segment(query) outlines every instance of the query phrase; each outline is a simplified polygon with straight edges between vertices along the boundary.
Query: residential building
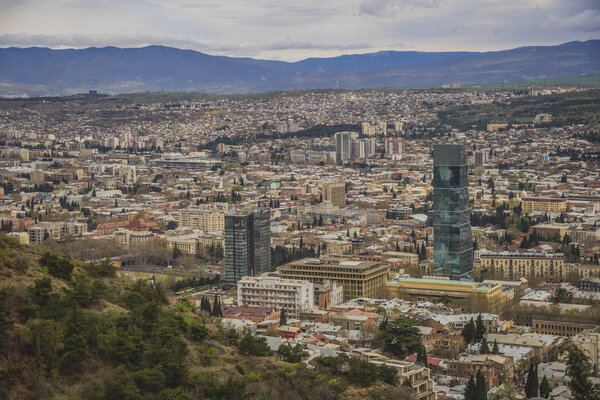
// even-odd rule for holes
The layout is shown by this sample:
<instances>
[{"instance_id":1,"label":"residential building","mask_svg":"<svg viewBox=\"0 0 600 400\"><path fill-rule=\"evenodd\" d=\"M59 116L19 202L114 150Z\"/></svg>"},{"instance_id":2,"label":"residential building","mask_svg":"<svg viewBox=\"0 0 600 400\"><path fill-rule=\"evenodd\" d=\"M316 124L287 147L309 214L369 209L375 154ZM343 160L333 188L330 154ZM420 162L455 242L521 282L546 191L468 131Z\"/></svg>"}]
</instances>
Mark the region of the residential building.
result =
<instances>
[{"instance_id":1,"label":"residential building","mask_svg":"<svg viewBox=\"0 0 600 400\"><path fill-rule=\"evenodd\" d=\"M343 284L344 301L360 297L380 298L384 293L383 288L388 276L389 266L385 263L378 261L359 260L332 256L327 256L319 259L309 258L292 262L278 268L279 275L284 278L307 280L314 283L322 283L327 280Z\"/></svg>"},{"instance_id":2,"label":"residential building","mask_svg":"<svg viewBox=\"0 0 600 400\"><path fill-rule=\"evenodd\" d=\"M323 200L327 201L336 206L341 207L346 207L346 200L345 183L324 183L323 186Z\"/></svg>"},{"instance_id":3,"label":"residential building","mask_svg":"<svg viewBox=\"0 0 600 400\"><path fill-rule=\"evenodd\" d=\"M68 221L63 221L61 222L40 222L32 226L28 229L29 241L30 245L38 245L47 238L59 239L68 235L73 235L77 236L87 232L87 223Z\"/></svg>"},{"instance_id":4,"label":"residential building","mask_svg":"<svg viewBox=\"0 0 600 400\"><path fill-rule=\"evenodd\" d=\"M225 224L225 213L223 210L213 209L203 209L196 207L188 207L180 210L179 209L178 220L179 225L208 232L219 231L223 232Z\"/></svg>"},{"instance_id":5,"label":"residential building","mask_svg":"<svg viewBox=\"0 0 600 400\"><path fill-rule=\"evenodd\" d=\"M566 212L567 208L567 203L566 199L562 198L540 197L526 197L521 199L522 212L526 214L531 213L535 211L539 211L549 213L559 213Z\"/></svg>"},{"instance_id":6,"label":"residential building","mask_svg":"<svg viewBox=\"0 0 600 400\"><path fill-rule=\"evenodd\" d=\"M336 162L339 163L344 164L348 162L350 158L351 154L351 132L338 132L335 134L336 148Z\"/></svg>"},{"instance_id":7,"label":"residential building","mask_svg":"<svg viewBox=\"0 0 600 400\"><path fill-rule=\"evenodd\" d=\"M459 307L468 312L482 312L501 313L506 305L506 295L502 290L502 285L489 285L467 281L443 279L435 277L413 278L408 275L401 275L392 279L385 284L385 293L387 298L398 298L413 301L427 301L436 302L445 301L455 308Z\"/></svg>"},{"instance_id":8,"label":"residential building","mask_svg":"<svg viewBox=\"0 0 600 400\"><path fill-rule=\"evenodd\" d=\"M473 263L473 250L470 220L467 161L464 144L444 144L442 145L434 145L433 190L433 210L432 214L434 235L434 274L459 279L468 279L472 277Z\"/></svg>"},{"instance_id":9,"label":"residential building","mask_svg":"<svg viewBox=\"0 0 600 400\"><path fill-rule=\"evenodd\" d=\"M385 149L385 153L393 158L398 158L404 154L405 150L405 146L404 139L396 137L387 137L384 142Z\"/></svg>"},{"instance_id":10,"label":"residential building","mask_svg":"<svg viewBox=\"0 0 600 400\"><path fill-rule=\"evenodd\" d=\"M323 308L333 307L343 303L344 299L343 287L342 283L326 280L321 283L314 283L314 305L318 307Z\"/></svg>"},{"instance_id":11,"label":"residential building","mask_svg":"<svg viewBox=\"0 0 600 400\"><path fill-rule=\"evenodd\" d=\"M475 377L478 371L481 371L488 386L488 390L505 382L512 380L514 373L514 363L512 357L501 355L484 354L484 355L477 354L477 355L466 354L455 360L448 361L448 375L468 379L472 376Z\"/></svg>"},{"instance_id":12,"label":"residential building","mask_svg":"<svg viewBox=\"0 0 600 400\"><path fill-rule=\"evenodd\" d=\"M257 211L245 214L225 215L225 268L226 282L235 283L245 276L257 276L262 273L271 271L271 265L270 240L271 236L270 227L270 211Z\"/></svg>"},{"instance_id":13,"label":"residential building","mask_svg":"<svg viewBox=\"0 0 600 400\"><path fill-rule=\"evenodd\" d=\"M596 328L600 325L599 321L574 320L564 317L546 316L538 315L533 317L532 322L532 328L535 333L565 337L571 337L584 331Z\"/></svg>"},{"instance_id":14,"label":"residential building","mask_svg":"<svg viewBox=\"0 0 600 400\"><path fill-rule=\"evenodd\" d=\"M593 366L594 371L593 372L595 377L600 377L600 327L596 327L596 328L580 333L572 337L572 341L586 354Z\"/></svg>"},{"instance_id":15,"label":"residential building","mask_svg":"<svg viewBox=\"0 0 600 400\"><path fill-rule=\"evenodd\" d=\"M285 309L288 315L298 316L301 311L312 309L314 305L314 291L313 284L307 281L299 280L284 279L277 277L248 277L241 278L237 283L237 287L238 305L250 307L276 307L280 309Z\"/></svg>"},{"instance_id":16,"label":"residential building","mask_svg":"<svg viewBox=\"0 0 600 400\"><path fill-rule=\"evenodd\" d=\"M480 254L480 264L476 266L476 276L484 269L491 273L501 275L503 279L514 281L524 277L528 279L536 278L540 278L544 280L556 282L566 279L567 271L565 267L565 259L563 253L523 252L485 252Z\"/></svg>"}]
</instances>

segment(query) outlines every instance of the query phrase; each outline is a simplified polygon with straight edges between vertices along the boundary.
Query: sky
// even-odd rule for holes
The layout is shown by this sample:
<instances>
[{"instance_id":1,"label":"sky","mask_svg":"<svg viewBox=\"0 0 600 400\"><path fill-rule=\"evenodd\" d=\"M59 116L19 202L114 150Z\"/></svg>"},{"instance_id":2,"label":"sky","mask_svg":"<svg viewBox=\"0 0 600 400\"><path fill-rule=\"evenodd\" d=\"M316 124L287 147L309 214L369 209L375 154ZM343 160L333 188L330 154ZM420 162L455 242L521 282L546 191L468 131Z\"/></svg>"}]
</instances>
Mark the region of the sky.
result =
<instances>
[{"instance_id":1,"label":"sky","mask_svg":"<svg viewBox=\"0 0 600 400\"><path fill-rule=\"evenodd\" d=\"M201 51L208 54L294 61L310 57L324 57L389 50L432 51L483 51L500 50L529 45L553 45L575 40L600 39L600 0L207 0L0 0L0 47L27 47L76 48L109 46L138 47L154 44Z\"/></svg>"}]
</instances>

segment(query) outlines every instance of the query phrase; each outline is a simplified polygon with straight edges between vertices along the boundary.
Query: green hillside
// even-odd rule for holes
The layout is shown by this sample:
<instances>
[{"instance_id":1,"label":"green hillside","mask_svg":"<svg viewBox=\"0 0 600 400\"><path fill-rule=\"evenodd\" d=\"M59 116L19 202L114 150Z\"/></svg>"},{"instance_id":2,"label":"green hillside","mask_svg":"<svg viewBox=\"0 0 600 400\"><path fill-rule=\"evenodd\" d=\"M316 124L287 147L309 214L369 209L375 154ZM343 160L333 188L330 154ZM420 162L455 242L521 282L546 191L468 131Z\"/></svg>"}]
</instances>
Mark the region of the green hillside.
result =
<instances>
[{"instance_id":1,"label":"green hillside","mask_svg":"<svg viewBox=\"0 0 600 400\"><path fill-rule=\"evenodd\" d=\"M107 263L87 264L58 253L43 253L35 248L22 245L0 234L0 398L5 399L250 399L409 399L411 394L397 382L396 372L358 360L322 357L316 359L313 368L278 360L298 361L306 356L301 348L291 348L274 358L264 341L251 335L240 335L221 326L219 320L204 311L195 313L189 304L169 305L164 288L140 280L131 285L116 278L115 269Z\"/></svg>"}]
</instances>

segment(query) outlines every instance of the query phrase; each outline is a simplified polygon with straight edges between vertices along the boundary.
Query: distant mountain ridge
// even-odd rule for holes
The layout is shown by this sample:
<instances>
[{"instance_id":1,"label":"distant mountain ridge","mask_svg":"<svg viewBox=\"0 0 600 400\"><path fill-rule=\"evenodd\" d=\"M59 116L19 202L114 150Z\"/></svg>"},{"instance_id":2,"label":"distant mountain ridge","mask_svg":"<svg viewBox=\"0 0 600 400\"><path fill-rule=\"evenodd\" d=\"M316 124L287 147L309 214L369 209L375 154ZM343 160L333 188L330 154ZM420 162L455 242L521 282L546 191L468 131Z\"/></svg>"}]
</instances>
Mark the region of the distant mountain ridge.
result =
<instances>
[{"instance_id":1,"label":"distant mountain ridge","mask_svg":"<svg viewBox=\"0 0 600 400\"><path fill-rule=\"evenodd\" d=\"M288 62L208 55L200 52L161 46L149 46L141 48L120 48L114 47L56 50L45 48L0 48L0 95L61 95L85 92L89 89L96 89L103 93L122 93L140 91L188 91L222 93L247 93L280 90L330 88L338 82L340 87L350 89L367 88L437 86L454 83L467 84L480 84L507 81L525 81L546 78L567 78L600 73L600 40L590 40L583 42L571 42L554 46L532 46L492 52L441 52L385 51L374 53L346 55L329 58L311 58L296 62Z\"/></svg>"}]
</instances>

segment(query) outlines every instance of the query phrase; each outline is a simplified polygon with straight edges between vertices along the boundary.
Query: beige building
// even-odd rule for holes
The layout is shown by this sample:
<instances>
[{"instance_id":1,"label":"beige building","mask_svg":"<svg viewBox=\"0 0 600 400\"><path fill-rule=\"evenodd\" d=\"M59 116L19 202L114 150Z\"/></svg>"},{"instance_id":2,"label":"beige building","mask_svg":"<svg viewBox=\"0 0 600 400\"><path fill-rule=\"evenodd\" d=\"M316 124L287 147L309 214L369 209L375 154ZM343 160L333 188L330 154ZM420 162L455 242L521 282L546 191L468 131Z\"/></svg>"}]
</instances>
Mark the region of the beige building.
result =
<instances>
[{"instance_id":1,"label":"beige building","mask_svg":"<svg viewBox=\"0 0 600 400\"><path fill-rule=\"evenodd\" d=\"M524 277L528 279L537 278L550 281L560 281L565 279L567 274L567 269L564 262L564 255L560 253L522 252L498 252L496 253L488 252L480 254L480 263L474 266L474 272L476 276L480 275L482 271L488 271L494 274L501 275L502 279L511 280L518 280Z\"/></svg>"},{"instance_id":2,"label":"beige building","mask_svg":"<svg viewBox=\"0 0 600 400\"><path fill-rule=\"evenodd\" d=\"M442 302L446 301L453 307L460 307L467 312L478 312L501 313L506 305L506 295L502 290L502 285L489 285L473 282L452 280L436 277L413 278L407 275L400 275L385 283L385 294L387 298L398 298L411 301L421 301Z\"/></svg>"},{"instance_id":3,"label":"beige building","mask_svg":"<svg viewBox=\"0 0 600 400\"><path fill-rule=\"evenodd\" d=\"M521 199L522 212L526 214L535 211L540 211L550 213L559 213L567 211L567 204L566 199L561 198L539 197L526 197Z\"/></svg>"},{"instance_id":4,"label":"beige building","mask_svg":"<svg viewBox=\"0 0 600 400\"><path fill-rule=\"evenodd\" d=\"M340 207L345 207L346 203L345 183L324 183L323 186L323 200Z\"/></svg>"},{"instance_id":5,"label":"beige building","mask_svg":"<svg viewBox=\"0 0 600 400\"><path fill-rule=\"evenodd\" d=\"M572 337L572 340L588 357L593 366L594 372L594 376L600 377L600 327L597 327L591 330L583 332Z\"/></svg>"},{"instance_id":6,"label":"beige building","mask_svg":"<svg viewBox=\"0 0 600 400\"><path fill-rule=\"evenodd\" d=\"M128 229L119 228L114 231L113 236L115 243L120 246L127 248L133 247L137 247L143 245L158 237L150 231L132 231Z\"/></svg>"},{"instance_id":7,"label":"beige building","mask_svg":"<svg viewBox=\"0 0 600 400\"><path fill-rule=\"evenodd\" d=\"M224 231L225 212L223 210L209 209L203 209L195 207L188 207L179 211L178 220L179 225L208 232L219 231Z\"/></svg>"},{"instance_id":8,"label":"beige building","mask_svg":"<svg viewBox=\"0 0 600 400\"><path fill-rule=\"evenodd\" d=\"M327 280L338 282L343 285L344 299L346 301L356 298L362 297L381 298L384 293L384 285L388 277L389 265L380 261L357 260L338 257L327 256L319 259L309 258L292 262L278 268L280 276L287 279L299 279L317 283L322 283Z\"/></svg>"},{"instance_id":9,"label":"beige building","mask_svg":"<svg viewBox=\"0 0 600 400\"><path fill-rule=\"evenodd\" d=\"M37 245L47 238L59 239L65 236L72 235L81 235L87 232L87 223L68 221L64 221L62 222L41 222L33 226L28 229L29 241L30 245Z\"/></svg>"}]
</instances>

